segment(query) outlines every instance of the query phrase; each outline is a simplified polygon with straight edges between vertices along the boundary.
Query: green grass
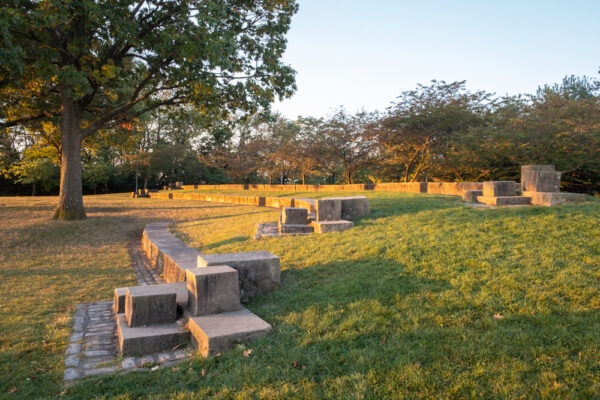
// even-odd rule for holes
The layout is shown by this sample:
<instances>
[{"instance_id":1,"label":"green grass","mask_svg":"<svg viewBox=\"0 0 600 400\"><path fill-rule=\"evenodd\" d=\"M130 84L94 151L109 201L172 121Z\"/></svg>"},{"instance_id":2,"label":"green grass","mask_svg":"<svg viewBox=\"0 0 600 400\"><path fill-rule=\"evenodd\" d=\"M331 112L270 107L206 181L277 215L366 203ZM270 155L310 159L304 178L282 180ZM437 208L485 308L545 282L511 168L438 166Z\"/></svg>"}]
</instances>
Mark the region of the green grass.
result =
<instances>
[{"instance_id":1,"label":"green grass","mask_svg":"<svg viewBox=\"0 0 600 400\"><path fill-rule=\"evenodd\" d=\"M49 204L22 199L0 199L2 217L0 275L2 301L0 377L2 388L18 387L22 390L6 398L51 397L60 394L63 354L68 340L71 310L77 302L107 299L113 287L133 283L125 245L147 221L169 218L176 221L172 229L181 238L204 252L267 250L282 257L282 286L272 293L253 299L247 306L274 326L273 334L245 346L253 351L245 358L243 345L214 359L198 359L158 371L90 379L67 389L64 397L83 398L339 398L599 398L600 392L600 201L593 200L578 206L475 209L451 197L367 191L373 212L343 233L252 240L258 222L276 221L277 213L268 209L168 200L129 200L119 196L97 196L86 198L92 218L82 222L58 223L47 221L51 213ZM319 197L339 195L320 191ZM38 376L34 381L25 381L30 374ZM75 245L60 245L69 238ZM245 191L249 196L267 193ZM37 365L46 371L34 372Z\"/></svg>"}]
</instances>

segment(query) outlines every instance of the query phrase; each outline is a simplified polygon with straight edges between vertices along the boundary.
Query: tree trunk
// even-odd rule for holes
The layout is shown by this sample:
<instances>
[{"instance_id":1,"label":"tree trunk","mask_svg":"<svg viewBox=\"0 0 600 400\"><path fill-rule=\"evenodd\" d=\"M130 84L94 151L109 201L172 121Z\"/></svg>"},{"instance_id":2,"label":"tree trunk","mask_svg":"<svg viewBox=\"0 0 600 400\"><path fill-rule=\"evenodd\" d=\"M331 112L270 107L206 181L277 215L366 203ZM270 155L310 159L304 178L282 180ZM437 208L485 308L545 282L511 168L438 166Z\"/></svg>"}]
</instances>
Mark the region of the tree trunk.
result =
<instances>
[{"instance_id":1,"label":"tree trunk","mask_svg":"<svg viewBox=\"0 0 600 400\"><path fill-rule=\"evenodd\" d=\"M86 218L82 196L82 178L81 145L82 140L80 129L81 115L79 106L62 88L61 93L61 105L62 109L60 121L61 136L62 140L60 189L58 205L55 211L53 218L59 220L73 220Z\"/></svg>"},{"instance_id":2,"label":"tree trunk","mask_svg":"<svg viewBox=\"0 0 600 400\"><path fill-rule=\"evenodd\" d=\"M35 197L37 193L36 186L36 182L33 182L32 185L32 196Z\"/></svg>"}]
</instances>

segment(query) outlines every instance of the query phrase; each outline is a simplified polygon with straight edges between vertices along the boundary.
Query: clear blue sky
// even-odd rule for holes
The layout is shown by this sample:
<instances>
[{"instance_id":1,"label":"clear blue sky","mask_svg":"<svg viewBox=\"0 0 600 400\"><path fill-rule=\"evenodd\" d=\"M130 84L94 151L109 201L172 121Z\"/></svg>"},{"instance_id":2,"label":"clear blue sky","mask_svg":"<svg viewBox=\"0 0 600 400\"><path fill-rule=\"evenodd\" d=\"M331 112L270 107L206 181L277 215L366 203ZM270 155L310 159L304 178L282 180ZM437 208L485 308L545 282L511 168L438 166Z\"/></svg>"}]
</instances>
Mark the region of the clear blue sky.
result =
<instances>
[{"instance_id":1,"label":"clear blue sky","mask_svg":"<svg viewBox=\"0 0 600 400\"><path fill-rule=\"evenodd\" d=\"M585 75L597 77L600 66L600 0L545 0L481 0L477 1L455 0L299 0L300 9L293 19L284 60L296 69L298 90L292 98L276 103L273 108L291 119L299 116L325 116L335 107L343 105L350 111L384 109L403 91L414 89L418 83L426 83L433 79L449 81L466 80L469 90L486 90L500 95L534 92L538 86L559 81L566 75Z\"/></svg>"}]
</instances>

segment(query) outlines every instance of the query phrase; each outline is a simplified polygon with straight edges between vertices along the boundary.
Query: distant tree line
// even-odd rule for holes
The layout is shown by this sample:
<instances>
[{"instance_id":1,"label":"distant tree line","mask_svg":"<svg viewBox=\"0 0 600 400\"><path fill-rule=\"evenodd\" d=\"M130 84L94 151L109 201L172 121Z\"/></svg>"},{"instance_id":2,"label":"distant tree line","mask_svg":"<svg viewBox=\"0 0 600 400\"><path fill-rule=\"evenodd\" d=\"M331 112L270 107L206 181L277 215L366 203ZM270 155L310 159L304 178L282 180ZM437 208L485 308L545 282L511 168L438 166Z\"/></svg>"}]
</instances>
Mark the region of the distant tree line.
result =
<instances>
[{"instance_id":1,"label":"distant tree line","mask_svg":"<svg viewBox=\"0 0 600 400\"><path fill-rule=\"evenodd\" d=\"M592 193L600 193L600 79L569 76L559 84L542 86L535 94L500 98L484 91L470 92L463 82L434 81L403 93L384 111L349 113L342 107L327 118L299 117L292 121L279 115L256 114L250 117L207 122L200 111L186 106L167 107L84 140L82 146L84 192L89 193L132 191L137 180L139 187L158 188L172 181L214 184L223 183L318 184L384 182L518 180L521 164L554 164L563 174L563 190ZM17 127L9 129L0 136L0 194L48 194L58 192L60 141L55 127L48 125L34 131Z\"/></svg>"}]
</instances>

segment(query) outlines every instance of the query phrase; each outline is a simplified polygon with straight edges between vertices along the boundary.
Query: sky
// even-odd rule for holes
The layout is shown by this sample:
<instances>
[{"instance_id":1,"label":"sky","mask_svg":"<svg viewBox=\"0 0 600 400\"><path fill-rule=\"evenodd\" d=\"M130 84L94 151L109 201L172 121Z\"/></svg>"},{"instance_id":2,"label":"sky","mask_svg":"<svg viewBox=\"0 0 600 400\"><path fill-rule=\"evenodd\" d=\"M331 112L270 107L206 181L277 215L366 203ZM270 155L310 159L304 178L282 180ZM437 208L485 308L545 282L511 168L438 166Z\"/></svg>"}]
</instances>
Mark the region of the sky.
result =
<instances>
[{"instance_id":1,"label":"sky","mask_svg":"<svg viewBox=\"0 0 600 400\"><path fill-rule=\"evenodd\" d=\"M325 117L340 105L352 112L364 109L368 111L383 110L403 92L435 79L449 82L466 80L468 90L483 90L501 95L535 92L538 86L561 81L565 75L586 75L600 78L600 0L545 0L482 0L476 1L452 0L298 0L300 9L293 19L283 60L297 71L296 80L297 90L293 97L274 104L273 109L292 119L301 116Z\"/></svg>"}]
</instances>

